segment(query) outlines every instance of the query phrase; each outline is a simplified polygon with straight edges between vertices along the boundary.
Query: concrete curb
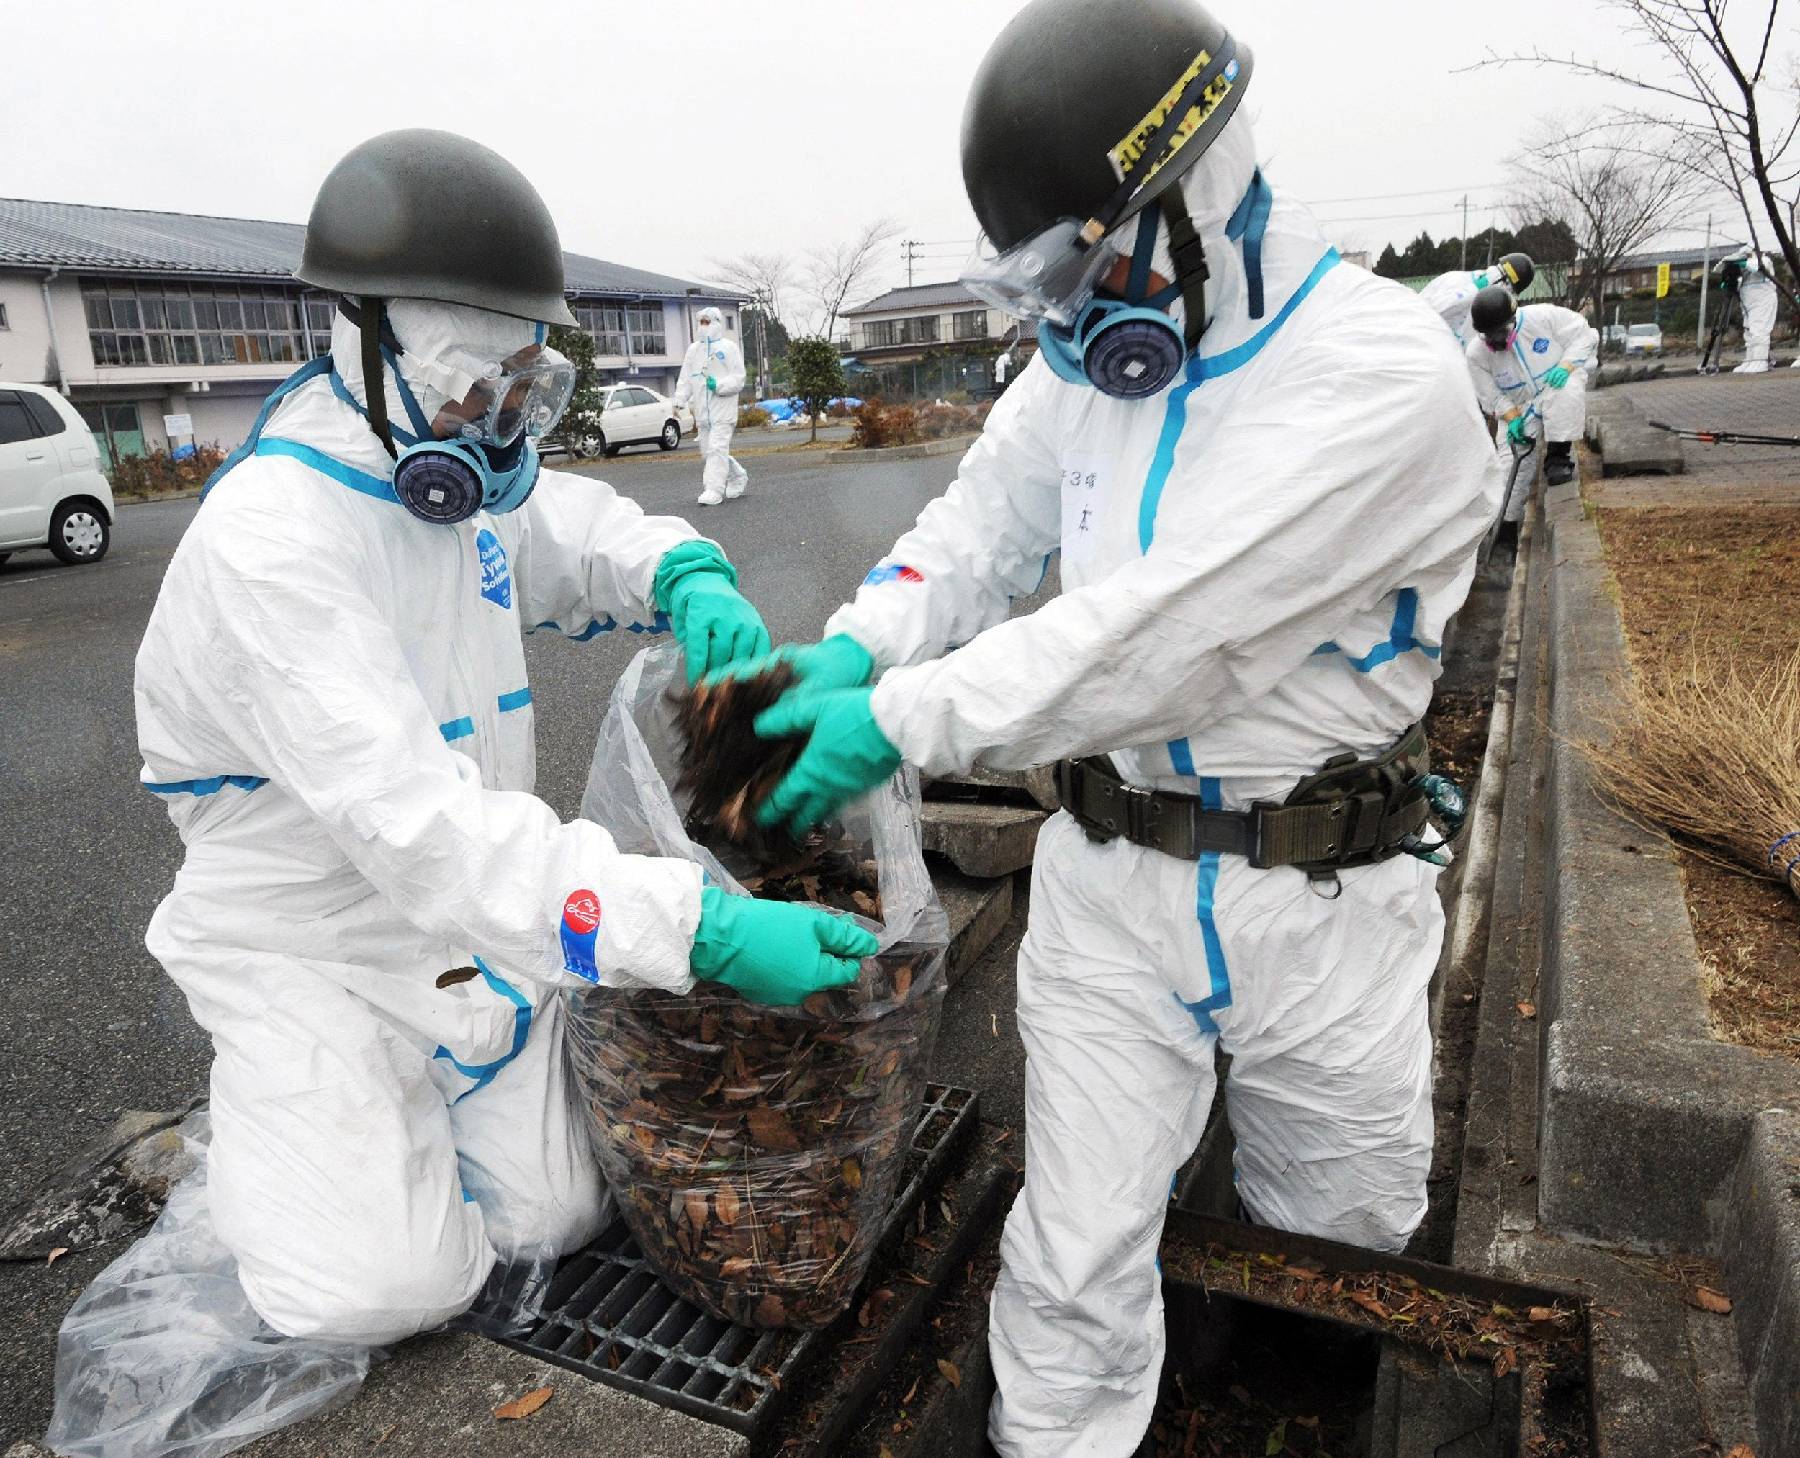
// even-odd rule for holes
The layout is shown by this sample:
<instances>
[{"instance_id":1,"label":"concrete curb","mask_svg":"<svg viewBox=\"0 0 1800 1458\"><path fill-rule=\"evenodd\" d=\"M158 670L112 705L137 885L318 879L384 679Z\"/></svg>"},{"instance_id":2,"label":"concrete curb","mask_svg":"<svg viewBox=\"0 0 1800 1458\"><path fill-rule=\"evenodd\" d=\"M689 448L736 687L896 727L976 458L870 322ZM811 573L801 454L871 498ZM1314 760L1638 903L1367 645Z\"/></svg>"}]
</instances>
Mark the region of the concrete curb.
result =
<instances>
[{"instance_id":1,"label":"concrete curb","mask_svg":"<svg viewBox=\"0 0 1800 1458\"><path fill-rule=\"evenodd\" d=\"M832 460L856 459L861 460L914 460L962 453L978 437L979 431L918 444L871 449L855 448L840 449L830 454Z\"/></svg>"},{"instance_id":2,"label":"concrete curb","mask_svg":"<svg viewBox=\"0 0 1800 1458\"><path fill-rule=\"evenodd\" d=\"M1574 485L1551 489L1544 499L1553 566L1549 590L1549 775L1543 849L1549 861L1542 1008L1544 1031L1539 1216L1546 1229L1577 1238L1718 1256L1736 1301L1733 1317L1766 1458L1800 1457L1800 1188L1800 1066L1711 1038L1682 882L1671 849L1600 801L1577 743L1601 735L1609 686L1627 671L1622 622L1610 593L1601 540Z\"/></svg>"}]
</instances>

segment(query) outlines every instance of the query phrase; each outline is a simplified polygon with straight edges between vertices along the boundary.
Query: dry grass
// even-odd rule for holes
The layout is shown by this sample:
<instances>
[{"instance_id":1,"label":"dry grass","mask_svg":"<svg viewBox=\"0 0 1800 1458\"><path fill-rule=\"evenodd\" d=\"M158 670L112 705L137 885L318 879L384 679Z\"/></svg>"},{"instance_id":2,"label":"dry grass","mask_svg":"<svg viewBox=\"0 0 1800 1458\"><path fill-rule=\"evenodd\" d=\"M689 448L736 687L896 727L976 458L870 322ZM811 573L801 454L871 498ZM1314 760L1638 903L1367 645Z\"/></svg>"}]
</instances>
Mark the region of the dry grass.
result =
<instances>
[{"instance_id":1,"label":"dry grass","mask_svg":"<svg viewBox=\"0 0 1800 1458\"><path fill-rule=\"evenodd\" d=\"M1635 676L1613 695L1609 741L1581 745L1609 796L1635 819L1666 832L1698 854L1721 865L1784 883L1800 896L1800 648L1756 671L1733 649L1692 647L1684 659L1673 656L1639 664Z\"/></svg>"}]
</instances>

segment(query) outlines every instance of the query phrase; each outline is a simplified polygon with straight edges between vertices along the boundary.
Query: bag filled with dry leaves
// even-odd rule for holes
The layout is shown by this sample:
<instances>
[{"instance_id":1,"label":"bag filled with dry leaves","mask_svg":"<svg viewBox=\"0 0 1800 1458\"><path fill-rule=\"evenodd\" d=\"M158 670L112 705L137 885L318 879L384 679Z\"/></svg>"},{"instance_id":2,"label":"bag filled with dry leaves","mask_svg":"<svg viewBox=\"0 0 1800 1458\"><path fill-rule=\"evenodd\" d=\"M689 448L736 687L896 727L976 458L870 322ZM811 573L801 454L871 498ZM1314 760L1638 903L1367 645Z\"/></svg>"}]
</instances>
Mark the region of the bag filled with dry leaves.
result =
<instances>
[{"instance_id":1,"label":"bag filled with dry leaves","mask_svg":"<svg viewBox=\"0 0 1800 1458\"><path fill-rule=\"evenodd\" d=\"M644 1253L675 1291L729 1321L763 1327L821 1327L848 1305L871 1259L907 1157L942 1003L948 928L921 857L917 784L910 770L844 810L840 819L799 846L749 836L738 846L695 802L707 798L683 752L696 727L677 650L661 646L638 655L616 688L596 749L582 812L607 828L625 852L693 858L726 890L819 904L850 912L877 934L882 948L851 988L821 993L790 1009L752 1004L724 985L705 981L686 994L599 988L572 995L569 1046L601 1166Z\"/></svg>"}]
</instances>

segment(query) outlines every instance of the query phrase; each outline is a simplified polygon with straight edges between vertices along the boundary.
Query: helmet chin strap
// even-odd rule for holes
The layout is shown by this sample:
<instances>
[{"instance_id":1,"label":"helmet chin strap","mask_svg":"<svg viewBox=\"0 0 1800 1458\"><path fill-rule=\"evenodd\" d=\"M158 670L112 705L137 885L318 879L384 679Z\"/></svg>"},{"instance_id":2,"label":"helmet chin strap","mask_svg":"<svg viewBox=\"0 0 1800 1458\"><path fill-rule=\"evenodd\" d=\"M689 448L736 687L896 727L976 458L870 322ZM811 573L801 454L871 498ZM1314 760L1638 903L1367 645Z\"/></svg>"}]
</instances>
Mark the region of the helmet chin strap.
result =
<instances>
[{"instance_id":1,"label":"helmet chin strap","mask_svg":"<svg viewBox=\"0 0 1800 1458\"><path fill-rule=\"evenodd\" d=\"M340 299L338 309L358 328L365 401L365 411L368 423L390 457L397 459L398 453L393 440L386 406L385 367L381 352L383 326L387 323L381 298L368 296L353 304L348 297Z\"/></svg>"},{"instance_id":2,"label":"helmet chin strap","mask_svg":"<svg viewBox=\"0 0 1800 1458\"><path fill-rule=\"evenodd\" d=\"M1164 192L1158 201L1169 232L1169 248L1184 306L1184 340L1186 351L1191 354L1198 344L1207 324L1205 287L1210 275L1200 235L1187 209L1178 185Z\"/></svg>"}]
</instances>

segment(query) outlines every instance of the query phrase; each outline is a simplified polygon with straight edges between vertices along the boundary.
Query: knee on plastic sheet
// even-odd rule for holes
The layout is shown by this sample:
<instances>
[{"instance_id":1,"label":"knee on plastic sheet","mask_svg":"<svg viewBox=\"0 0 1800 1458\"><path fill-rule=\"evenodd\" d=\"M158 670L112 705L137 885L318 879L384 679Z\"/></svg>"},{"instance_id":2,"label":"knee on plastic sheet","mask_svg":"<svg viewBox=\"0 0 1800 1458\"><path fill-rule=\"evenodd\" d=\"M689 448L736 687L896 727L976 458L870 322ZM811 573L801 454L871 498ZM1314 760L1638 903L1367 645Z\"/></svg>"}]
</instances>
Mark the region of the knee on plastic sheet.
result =
<instances>
[{"instance_id":1,"label":"knee on plastic sheet","mask_svg":"<svg viewBox=\"0 0 1800 1458\"><path fill-rule=\"evenodd\" d=\"M443 1324L466 1310L479 1292L493 1263L491 1250L486 1261L463 1263L447 1260L434 1248L414 1252L374 1251L364 1256L345 1250L331 1272L296 1272L271 1278L241 1266L240 1277L253 1306L265 1321L283 1335L377 1346L388 1344Z\"/></svg>"}]
</instances>

